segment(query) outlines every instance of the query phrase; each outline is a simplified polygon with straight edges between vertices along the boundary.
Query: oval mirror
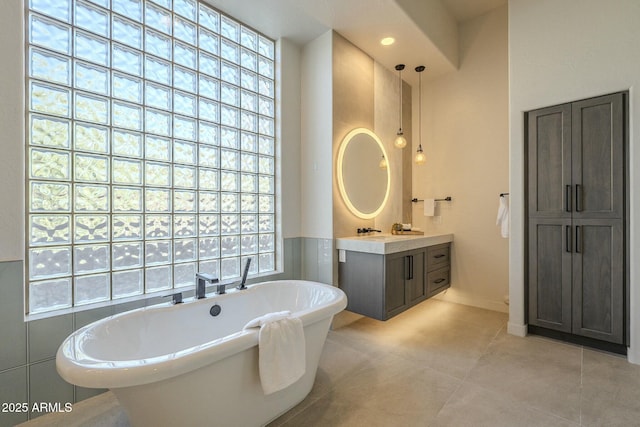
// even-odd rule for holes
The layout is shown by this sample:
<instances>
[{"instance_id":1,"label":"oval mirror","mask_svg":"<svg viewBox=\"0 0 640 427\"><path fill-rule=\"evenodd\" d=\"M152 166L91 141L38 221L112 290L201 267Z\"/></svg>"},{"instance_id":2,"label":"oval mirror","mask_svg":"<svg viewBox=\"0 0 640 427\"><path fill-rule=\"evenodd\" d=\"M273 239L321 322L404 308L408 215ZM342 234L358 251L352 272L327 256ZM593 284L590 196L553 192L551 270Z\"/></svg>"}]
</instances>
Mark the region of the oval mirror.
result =
<instances>
[{"instance_id":1,"label":"oval mirror","mask_svg":"<svg viewBox=\"0 0 640 427\"><path fill-rule=\"evenodd\" d=\"M390 172L388 167L381 167L381 160L387 159L387 154L381 141L373 132L365 128L356 128L347 134L341 143L338 154L337 165L338 184L341 195L349 210L355 215L364 219L371 219L378 215L384 207L389 196L390 186Z\"/></svg>"}]
</instances>

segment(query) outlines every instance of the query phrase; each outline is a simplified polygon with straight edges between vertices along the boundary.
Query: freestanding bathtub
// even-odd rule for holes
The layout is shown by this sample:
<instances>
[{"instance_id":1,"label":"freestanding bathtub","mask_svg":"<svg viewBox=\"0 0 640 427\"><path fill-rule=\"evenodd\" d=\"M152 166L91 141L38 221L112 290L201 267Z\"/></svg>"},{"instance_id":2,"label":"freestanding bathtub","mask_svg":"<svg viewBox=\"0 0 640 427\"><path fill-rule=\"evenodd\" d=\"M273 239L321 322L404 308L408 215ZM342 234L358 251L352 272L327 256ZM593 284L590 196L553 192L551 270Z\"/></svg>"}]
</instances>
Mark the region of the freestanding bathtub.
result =
<instances>
[{"instance_id":1,"label":"freestanding bathtub","mask_svg":"<svg viewBox=\"0 0 640 427\"><path fill-rule=\"evenodd\" d=\"M320 356L333 316L345 308L347 303L345 294L336 287L308 281L285 280L260 283L241 291L234 290L222 295L212 295L200 300L189 300L182 304L165 303L123 313L97 321L76 331L63 342L58 351L56 361L58 373L67 381L78 386L111 389L127 413L132 426L222 426L245 427L265 425L304 399L313 386ZM306 371L303 377L289 387L269 395L263 394L258 369L258 329L242 330L245 324L258 316L287 309L302 320L306 345ZM215 304L222 310L215 318L209 313Z\"/></svg>"}]
</instances>

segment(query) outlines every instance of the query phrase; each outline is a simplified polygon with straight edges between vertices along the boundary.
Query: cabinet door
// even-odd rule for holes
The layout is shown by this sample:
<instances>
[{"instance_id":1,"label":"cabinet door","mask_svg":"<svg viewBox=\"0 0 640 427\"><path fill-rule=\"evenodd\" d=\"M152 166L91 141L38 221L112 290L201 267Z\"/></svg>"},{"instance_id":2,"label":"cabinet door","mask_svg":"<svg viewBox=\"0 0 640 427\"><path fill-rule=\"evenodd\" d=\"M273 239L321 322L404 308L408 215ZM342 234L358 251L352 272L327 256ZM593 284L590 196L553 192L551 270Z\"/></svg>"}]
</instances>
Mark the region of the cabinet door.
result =
<instances>
[{"instance_id":1,"label":"cabinet door","mask_svg":"<svg viewBox=\"0 0 640 427\"><path fill-rule=\"evenodd\" d=\"M541 217L570 218L572 208L571 179L571 104L566 104L532 111L527 114L528 174L529 191L528 196L528 213L530 217Z\"/></svg>"},{"instance_id":2,"label":"cabinet door","mask_svg":"<svg viewBox=\"0 0 640 427\"><path fill-rule=\"evenodd\" d=\"M405 281L408 275L408 258L405 252L386 255L385 266L385 310L386 319L400 312L406 308L407 302L405 288Z\"/></svg>"},{"instance_id":3,"label":"cabinet door","mask_svg":"<svg viewBox=\"0 0 640 427\"><path fill-rule=\"evenodd\" d=\"M588 219L597 218L618 219L623 218L624 153L624 95L620 93L572 103L572 138L573 180L575 204L574 219Z\"/></svg>"},{"instance_id":4,"label":"cabinet door","mask_svg":"<svg viewBox=\"0 0 640 427\"><path fill-rule=\"evenodd\" d=\"M583 220L574 222L575 236L575 249L573 259L573 333L584 336L620 344L624 344L624 282L623 229L621 220Z\"/></svg>"},{"instance_id":5,"label":"cabinet door","mask_svg":"<svg viewBox=\"0 0 640 427\"><path fill-rule=\"evenodd\" d=\"M413 251L408 255L408 272L407 279L405 282L408 304L413 305L426 297L426 255L427 253L425 249Z\"/></svg>"},{"instance_id":6,"label":"cabinet door","mask_svg":"<svg viewBox=\"0 0 640 427\"><path fill-rule=\"evenodd\" d=\"M529 245L528 250L529 264L528 284L529 294L529 324L565 332L571 332L571 294L573 238L573 231L570 219L529 219Z\"/></svg>"}]
</instances>

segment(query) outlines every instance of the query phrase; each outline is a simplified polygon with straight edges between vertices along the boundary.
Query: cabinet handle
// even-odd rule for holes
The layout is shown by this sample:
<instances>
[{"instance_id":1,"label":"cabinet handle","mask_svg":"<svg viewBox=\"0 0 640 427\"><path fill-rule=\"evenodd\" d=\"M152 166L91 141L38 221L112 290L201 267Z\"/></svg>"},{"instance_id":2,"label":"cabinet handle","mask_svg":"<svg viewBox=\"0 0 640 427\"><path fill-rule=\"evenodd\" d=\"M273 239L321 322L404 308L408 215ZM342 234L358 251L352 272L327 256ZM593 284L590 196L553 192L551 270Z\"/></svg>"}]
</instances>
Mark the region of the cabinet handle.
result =
<instances>
[{"instance_id":1,"label":"cabinet handle","mask_svg":"<svg viewBox=\"0 0 640 427\"><path fill-rule=\"evenodd\" d=\"M566 252L570 253L572 252L571 243L572 242L571 235L571 226L567 225L565 229L565 238Z\"/></svg>"},{"instance_id":2,"label":"cabinet handle","mask_svg":"<svg viewBox=\"0 0 640 427\"><path fill-rule=\"evenodd\" d=\"M580 184L576 184L576 212L579 212L583 210L583 199L582 201L583 195L583 186Z\"/></svg>"},{"instance_id":3,"label":"cabinet handle","mask_svg":"<svg viewBox=\"0 0 640 427\"><path fill-rule=\"evenodd\" d=\"M446 256L443 254L437 254L439 255L435 255L434 258L441 258Z\"/></svg>"},{"instance_id":4,"label":"cabinet handle","mask_svg":"<svg viewBox=\"0 0 640 427\"><path fill-rule=\"evenodd\" d=\"M405 257L405 280L412 280L413 278L413 256L409 255L408 255L406 256Z\"/></svg>"},{"instance_id":5,"label":"cabinet handle","mask_svg":"<svg viewBox=\"0 0 640 427\"><path fill-rule=\"evenodd\" d=\"M566 185L565 190L565 208L566 212L571 212L571 197L572 193L571 189L571 185Z\"/></svg>"},{"instance_id":6,"label":"cabinet handle","mask_svg":"<svg viewBox=\"0 0 640 427\"><path fill-rule=\"evenodd\" d=\"M436 280L433 282L436 284L438 284L442 282L446 280L444 278L440 278Z\"/></svg>"},{"instance_id":7,"label":"cabinet handle","mask_svg":"<svg viewBox=\"0 0 640 427\"><path fill-rule=\"evenodd\" d=\"M576 231L575 252L578 253L582 253L582 239L581 226L576 226Z\"/></svg>"},{"instance_id":8,"label":"cabinet handle","mask_svg":"<svg viewBox=\"0 0 640 427\"><path fill-rule=\"evenodd\" d=\"M413 279L414 269L413 260L413 256L410 256L410 275L409 280L411 280Z\"/></svg>"}]
</instances>

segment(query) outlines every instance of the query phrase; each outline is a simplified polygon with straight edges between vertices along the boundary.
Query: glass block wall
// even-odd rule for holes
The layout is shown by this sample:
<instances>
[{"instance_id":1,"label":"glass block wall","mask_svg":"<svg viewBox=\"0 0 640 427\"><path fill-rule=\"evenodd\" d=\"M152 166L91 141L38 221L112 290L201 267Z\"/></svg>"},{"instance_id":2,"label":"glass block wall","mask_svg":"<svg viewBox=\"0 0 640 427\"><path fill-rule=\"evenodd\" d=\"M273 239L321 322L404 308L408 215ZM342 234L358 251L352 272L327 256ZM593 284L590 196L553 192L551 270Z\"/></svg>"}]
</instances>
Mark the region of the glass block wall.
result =
<instances>
[{"instance_id":1,"label":"glass block wall","mask_svg":"<svg viewBox=\"0 0 640 427\"><path fill-rule=\"evenodd\" d=\"M29 0L27 18L27 224L27 312L33 314L193 285L196 271L205 271L227 281L238 277L246 258L252 258L251 274L271 272L276 269L274 42L231 18L195 0Z\"/></svg>"}]
</instances>

